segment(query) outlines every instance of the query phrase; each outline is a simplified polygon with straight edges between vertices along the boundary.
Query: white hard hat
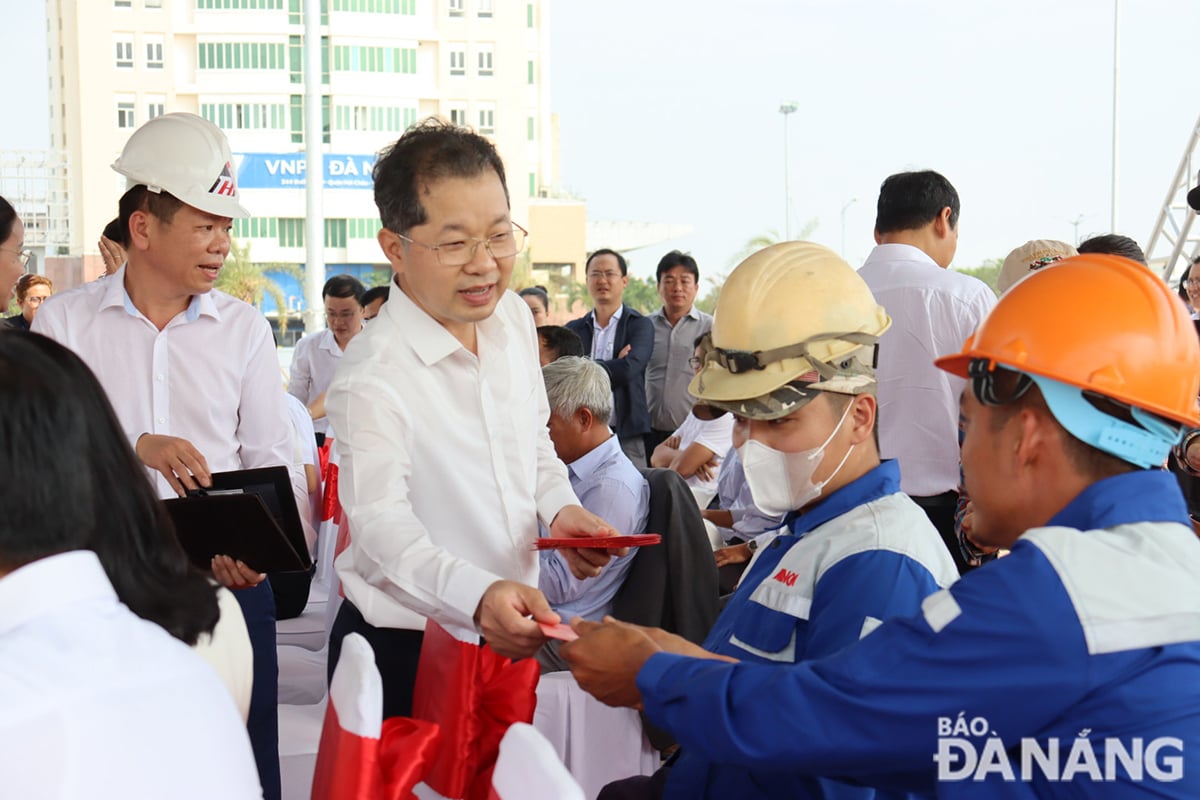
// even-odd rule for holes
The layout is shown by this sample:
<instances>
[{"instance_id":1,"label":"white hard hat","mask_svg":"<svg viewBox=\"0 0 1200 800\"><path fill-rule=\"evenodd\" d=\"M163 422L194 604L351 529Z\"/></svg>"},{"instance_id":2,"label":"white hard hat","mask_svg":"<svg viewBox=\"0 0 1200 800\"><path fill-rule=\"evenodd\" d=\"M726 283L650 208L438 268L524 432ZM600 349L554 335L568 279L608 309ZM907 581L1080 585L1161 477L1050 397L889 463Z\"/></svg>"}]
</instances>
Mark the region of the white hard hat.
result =
<instances>
[{"instance_id":1,"label":"white hard hat","mask_svg":"<svg viewBox=\"0 0 1200 800\"><path fill-rule=\"evenodd\" d=\"M236 170L228 142L223 132L215 125L199 116L188 113L171 113L156 117L143 125L132 134L112 168L128 179L127 188L144 184L150 192L168 192L186 204L215 215L233 218L247 218L251 215L238 201Z\"/></svg>"}]
</instances>

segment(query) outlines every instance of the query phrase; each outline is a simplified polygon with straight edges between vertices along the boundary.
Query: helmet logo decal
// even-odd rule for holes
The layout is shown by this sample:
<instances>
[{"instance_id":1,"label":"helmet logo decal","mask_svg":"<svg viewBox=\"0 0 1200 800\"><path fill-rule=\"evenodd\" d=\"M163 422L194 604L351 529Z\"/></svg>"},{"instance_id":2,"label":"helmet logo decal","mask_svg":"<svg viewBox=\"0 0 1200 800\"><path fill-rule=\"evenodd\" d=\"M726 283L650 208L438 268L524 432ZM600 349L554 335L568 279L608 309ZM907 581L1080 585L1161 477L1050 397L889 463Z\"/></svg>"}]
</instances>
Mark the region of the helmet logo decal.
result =
<instances>
[{"instance_id":1,"label":"helmet logo decal","mask_svg":"<svg viewBox=\"0 0 1200 800\"><path fill-rule=\"evenodd\" d=\"M234 177L230 163L226 162L220 174L208 191L210 194L214 194L235 197L237 193L236 181Z\"/></svg>"}]
</instances>

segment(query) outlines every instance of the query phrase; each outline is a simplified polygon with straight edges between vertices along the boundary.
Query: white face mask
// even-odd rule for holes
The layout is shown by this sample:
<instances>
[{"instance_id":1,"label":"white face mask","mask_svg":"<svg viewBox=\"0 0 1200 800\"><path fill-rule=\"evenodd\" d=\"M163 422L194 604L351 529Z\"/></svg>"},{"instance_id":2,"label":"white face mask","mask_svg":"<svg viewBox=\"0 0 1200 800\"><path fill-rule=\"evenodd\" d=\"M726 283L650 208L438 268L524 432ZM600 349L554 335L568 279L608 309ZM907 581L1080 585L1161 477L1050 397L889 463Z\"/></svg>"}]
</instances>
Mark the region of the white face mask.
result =
<instances>
[{"instance_id":1,"label":"white face mask","mask_svg":"<svg viewBox=\"0 0 1200 800\"><path fill-rule=\"evenodd\" d=\"M812 478L822 461L825 449L840 429L853 403L849 403L833 432L821 445L812 449L793 452L778 451L750 438L737 449L755 505L767 515L780 516L802 508L821 495L822 490L838 473L854 449L854 444L849 448L840 463L824 481L813 483Z\"/></svg>"}]
</instances>

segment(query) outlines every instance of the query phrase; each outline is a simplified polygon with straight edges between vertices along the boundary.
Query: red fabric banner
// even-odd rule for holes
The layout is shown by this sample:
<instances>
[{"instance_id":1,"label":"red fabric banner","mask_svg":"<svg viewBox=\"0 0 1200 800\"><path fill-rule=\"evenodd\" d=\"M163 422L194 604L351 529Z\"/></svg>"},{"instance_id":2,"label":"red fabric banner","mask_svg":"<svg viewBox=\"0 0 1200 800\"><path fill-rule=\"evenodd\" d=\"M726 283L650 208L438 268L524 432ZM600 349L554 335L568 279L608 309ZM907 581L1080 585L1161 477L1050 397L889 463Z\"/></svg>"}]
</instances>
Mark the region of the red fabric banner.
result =
<instances>
[{"instance_id":1,"label":"red fabric banner","mask_svg":"<svg viewBox=\"0 0 1200 800\"><path fill-rule=\"evenodd\" d=\"M437 724L441 731L441 746L426 782L442 796L467 800L487 800L492 793L491 780L502 737L513 722L532 722L540 667L533 658L515 662L498 655L489 646L460 642L436 623L430 620L426 626L414 692L414 718Z\"/></svg>"}]
</instances>

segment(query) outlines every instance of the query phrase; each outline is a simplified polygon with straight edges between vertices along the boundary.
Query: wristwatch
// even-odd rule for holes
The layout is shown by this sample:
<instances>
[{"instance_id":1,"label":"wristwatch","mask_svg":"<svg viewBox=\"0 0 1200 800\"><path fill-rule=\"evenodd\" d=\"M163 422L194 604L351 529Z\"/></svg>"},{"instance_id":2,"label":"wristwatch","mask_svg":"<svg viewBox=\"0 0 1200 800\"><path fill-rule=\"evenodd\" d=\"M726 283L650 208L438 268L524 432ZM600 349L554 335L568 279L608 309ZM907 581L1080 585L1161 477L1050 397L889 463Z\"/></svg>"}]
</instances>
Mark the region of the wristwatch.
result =
<instances>
[{"instance_id":1,"label":"wristwatch","mask_svg":"<svg viewBox=\"0 0 1200 800\"><path fill-rule=\"evenodd\" d=\"M1187 452L1189 447L1200 435L1200 429L1193 429L1185 436L1176 447L1175 454L1178 463L1185 473L1194 476L1200 476L1200 471L1195 466L1191 464L1187 457Z\"/></svg>"},{"instance_id":2,"label":"wristwatch","mask_svg":"<svg viewBox=\"0 0 1200 800\"><path fill-rule=\"evenodd\" d=\"M757 538L753 538L746 542L747 549L752 553L756 552L758 548L758 542Z\"/></svg>"}]
</instances>

